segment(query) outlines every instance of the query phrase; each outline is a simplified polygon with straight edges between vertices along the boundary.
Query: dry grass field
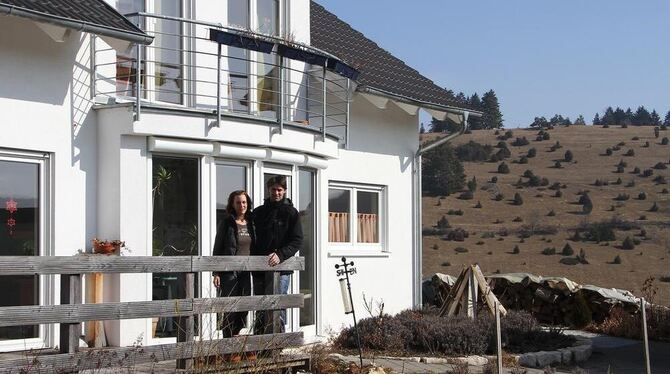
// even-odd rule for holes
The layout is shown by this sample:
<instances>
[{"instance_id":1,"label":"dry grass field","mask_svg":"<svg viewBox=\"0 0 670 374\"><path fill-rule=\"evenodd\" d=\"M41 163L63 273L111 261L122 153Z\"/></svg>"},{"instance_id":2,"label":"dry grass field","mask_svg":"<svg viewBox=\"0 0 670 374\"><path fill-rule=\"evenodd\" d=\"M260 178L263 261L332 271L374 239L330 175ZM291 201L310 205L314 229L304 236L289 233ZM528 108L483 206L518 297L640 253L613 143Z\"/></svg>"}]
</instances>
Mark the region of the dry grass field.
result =
<instances>
[{"instance_id":1,"label":"dry grass field","mask_svg":"<svg viewBox=\"0 0 670 374\"><path fill-rule=\"evenodd\" d=\"M670 282L660 282L660 277L670 277L670 195L661 191L670 188L670 184L659 184L653 181L659 174L670 180L670 145L661 145L661 138L670 136L670 130L660 132L660 137L655 139L653 127L606 128L587 126L573 126L549 130L550 140L536 141L537 130L513 128L513 138L506 140L512 156L505 160L510 169L510 174L497 174L498 162L463 162L468 180L476 176L477 186L473 200L460 200L457 193L444 197L423 197L423 228L434 226L444 215L453 229L462 228L470 234L463 242L445 240L440 236L423 236L423 275L427 276L436 272L458 275L463 265L477 262L485 273L502 272L527 272L545 276L564 276L579 283L627 289L639 295L643 282L649 277L655 277L658 285L657 303L670 305ZM614 217L639 225L639 229L615 231L616 240L607 242L571 241L575 227L588 223L609 220ZM461 136L454 141L454 146L471 141L494 146L499 142L493 130L482 130ZM515 184L527 169L549 180L548 186L518 188ZM556 234L536 234L522 240L516 232L524 226L533 228L544 227L557 229ZM594 205L591 214L582 213L578 192L587 190ZM584 250L588 264L563 264L560 259L572 259ZM535 148L538 154L525 164L516 163L531 148ZM622 249L622 242L628 236L640 242L631 250ZM511 146L515 138L526 136L530 145ZM564 186L561 197L555 197L555 190L548 188L556 182ZM574 251L574 256L565 256L560 253L567 242ZM512 199L516 191L522 196L523 205L513 205ZM563 161L566 150L571 150L574 155L572 163ZM616 165L622 160L628 164L622 173L616 173ZM604 152L620 143L625 143L609 157ZM614 200L620 194L628 194L631 198L622 202ZM554 247L557 254L542 254L543 250ZM463 215L448 215L449 210L463 210ZM430 141L437 134L425 134L423 141ZM608 185L595 186L596 179L604 180ZM652 176L642 176L646 169L654 170ZM562 148L550 151L557 140ZM653 169L659 163L664 164L668 169ZM499 201L494 198L498 191L505 197ZM495 184L488 183L493 176L499 178ZM561 160L561 168L555 168L555 160ZM624 156L630 149L634 150L634 156ZM649 211L655 202L658 207L658 211ZM637 199L642 191L647 199ZM641 174L631 173L638 166ZM619 264L613 262L617 255L621 260ZM519 247L519 253L512 253L515 246ZM613 184L620 177L623 184ZM642 230L646 231L646 237L640 235Z\"/></svg>"}]
</instances>

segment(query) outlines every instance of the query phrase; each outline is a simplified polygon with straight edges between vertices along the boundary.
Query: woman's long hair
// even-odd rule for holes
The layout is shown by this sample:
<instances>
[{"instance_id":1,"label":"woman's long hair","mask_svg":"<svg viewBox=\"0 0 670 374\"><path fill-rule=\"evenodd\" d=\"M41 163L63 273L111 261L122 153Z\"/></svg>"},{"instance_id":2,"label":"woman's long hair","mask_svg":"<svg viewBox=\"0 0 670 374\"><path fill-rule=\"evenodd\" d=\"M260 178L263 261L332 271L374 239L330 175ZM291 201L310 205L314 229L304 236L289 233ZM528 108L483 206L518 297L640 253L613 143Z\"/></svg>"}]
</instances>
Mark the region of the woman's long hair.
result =
<instances>
[{"instance_id":1,"label":"woman's long hair","mask_svg":"<svg viewBox=\"0 0 670 374\"><path fill-rule=\"evenodd\" d=\"M238 218L234 206L234 201L237 196L243 195L246 197L247 205L247 211L245 212L244 219L247 220L252 209L252 201L248 193L244 190L236 190L229 195L226 210L227 213L233 217Z\"/></svg>"}]
</instances>

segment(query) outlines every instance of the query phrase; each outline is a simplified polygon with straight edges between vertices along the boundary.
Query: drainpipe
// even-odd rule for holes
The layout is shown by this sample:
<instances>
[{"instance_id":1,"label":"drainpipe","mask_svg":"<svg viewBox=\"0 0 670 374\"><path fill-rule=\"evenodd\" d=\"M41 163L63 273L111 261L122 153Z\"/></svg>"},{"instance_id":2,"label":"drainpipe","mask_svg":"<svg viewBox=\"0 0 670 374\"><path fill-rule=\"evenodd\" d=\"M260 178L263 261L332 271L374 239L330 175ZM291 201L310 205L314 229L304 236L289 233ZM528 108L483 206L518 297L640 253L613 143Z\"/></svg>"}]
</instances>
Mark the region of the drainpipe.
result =
<instances>
[{"instance_id":1,"label":"drainpipe","mask_svg":"<svg viewBox=\"0 0 670 374\"><path fill-rule=\"evenodd\" d=\"M419 309L422 305L422 199L422 155L427 152L441 146L446 143L465 133L468 128L468 118L470 114L467 110L462 113L462 121L460 130L448 135L441 139L424 147L420 147L414 156L413 163L413 204L414 208L413 223L414 254L414 261L413 261L415 277L413 287L414 307Z\"/></svg>"}]
</instances>

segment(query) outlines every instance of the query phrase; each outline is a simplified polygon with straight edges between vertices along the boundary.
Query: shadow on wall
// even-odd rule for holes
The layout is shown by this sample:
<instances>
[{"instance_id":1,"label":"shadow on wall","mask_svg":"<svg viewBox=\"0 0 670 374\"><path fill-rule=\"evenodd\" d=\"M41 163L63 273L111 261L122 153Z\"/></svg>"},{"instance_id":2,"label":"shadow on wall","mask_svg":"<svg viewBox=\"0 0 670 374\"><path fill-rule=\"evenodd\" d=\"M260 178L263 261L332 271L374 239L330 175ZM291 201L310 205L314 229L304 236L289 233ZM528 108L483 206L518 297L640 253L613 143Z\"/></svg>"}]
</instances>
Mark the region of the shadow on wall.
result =
<instances>
[{"instance_id":1,"label":"shadow on wall","mask_svg":"<svg viewBox=\"0 0 670 374\"><path fill-rule=\"evenodd\" d=\"M62 43L55 42L32 21L10 16L2 16L0 23L0 65L0 98L5 98L56 105L63 105L71 83L72 76L62 72L70 72L80 43L73 41L79 39L79 33L72 33L67 41Z\"/></svg>"}]
</instances>

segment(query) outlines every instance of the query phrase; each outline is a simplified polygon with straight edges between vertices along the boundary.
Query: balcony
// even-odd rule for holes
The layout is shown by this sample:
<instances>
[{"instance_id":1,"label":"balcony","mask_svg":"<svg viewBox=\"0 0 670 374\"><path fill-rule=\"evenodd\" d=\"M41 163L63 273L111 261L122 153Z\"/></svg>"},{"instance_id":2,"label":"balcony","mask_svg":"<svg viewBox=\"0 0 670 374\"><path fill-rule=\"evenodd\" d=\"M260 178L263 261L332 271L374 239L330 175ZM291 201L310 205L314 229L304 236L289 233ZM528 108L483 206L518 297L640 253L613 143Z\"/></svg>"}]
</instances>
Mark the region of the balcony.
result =
<instances>
[{"instance_id":1,"label":"balcony","mask_svg":"<svg viewBox=\"0 0 670 374\"><path fill-rule=\"evenodd\" d=\"M347 143L351 95L357 72L332 55L302 44L217 24L182 18L142 13L125 15L155 39L150 46L133 46L130 50L122 52L100 42L94 43L95 90L96 102L108 103L134 102L135 120L140 120L143 107L156 107L200 113L212 118L212 125L221 127L225 119L236 118L263 122L276 127L280 134L286 126L314 132L324 139L328 136L336 137L343 148Z\"/></svg>"}]
</instances>

